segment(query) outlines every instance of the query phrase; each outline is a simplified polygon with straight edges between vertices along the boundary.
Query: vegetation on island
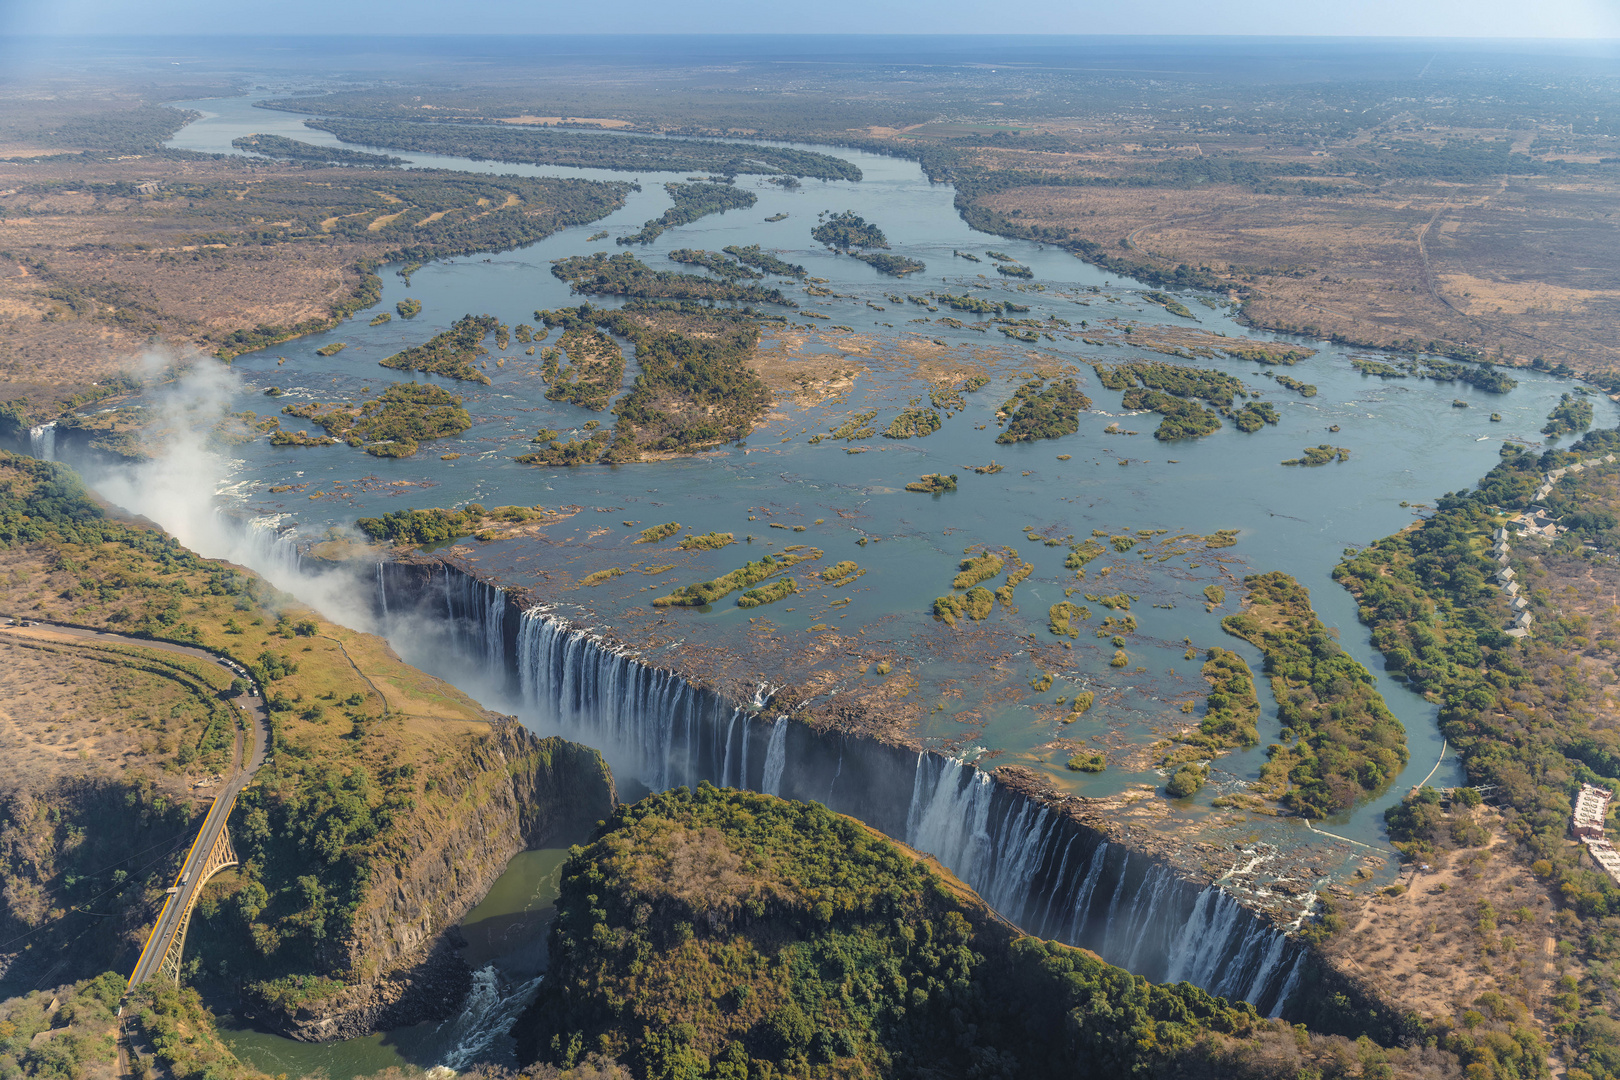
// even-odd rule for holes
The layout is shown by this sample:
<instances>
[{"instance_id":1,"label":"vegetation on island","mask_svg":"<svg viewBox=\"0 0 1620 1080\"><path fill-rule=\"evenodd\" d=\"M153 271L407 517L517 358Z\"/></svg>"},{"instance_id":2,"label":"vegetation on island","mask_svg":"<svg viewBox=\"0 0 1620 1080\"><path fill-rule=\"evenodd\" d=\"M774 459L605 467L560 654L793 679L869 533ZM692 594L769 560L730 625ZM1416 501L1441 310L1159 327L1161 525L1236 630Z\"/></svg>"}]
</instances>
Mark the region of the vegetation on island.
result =
<instances>
[{"instance_id":1,"label":"vegetation on island","mask_svg":"<svg viewBox=\"0 0 1620 1080\"><path fill-rule=\"evenodd\" d=\"M712 532L705 534L692 534L682 538L677 545L681 550L714 550L735 543L734 533L724 533Z\"/></svg>"},{"instance_id":2,"label":"vegetation on island","mask_svg":"<svg viewBox=\"0 0 1620 1080\"><path fill-rule=\"evenodd\" d=\"M485 126L399 121L326 118L306 121L308 127L329 132L343 141L400 150L524 164L572 166L634 172L667 172L780 175L821 179L859 181L863 175L856 165L828 154L760 144L747 145L697 139L669 139L504 125Z\"/></svg>"},{"instance_id":3,"label":"vegetation on island","mask_svg":"<svg viewBox=\"0 0 1620 1080\"><path fill-rule=\"evenodd\" d=\"M414 318L422 309L422 305L419 300L412 298L406 298L396 303L396 311L404 319Z\"/></svg>"},{"instance_id":4,"label":"vegetation on island","mask_svg":"<svg viewBox=\"0 0 1620 1080\"><path fill-rule=\"evenodd\" d=\"M1240 431L1251 433L1259 430L1266 425L1277 425L1281 418L1273 405L1268 402L1247 402L1241 410L1232 411L1228 413L1234 424Z\"/></svg>"},{"instance_id":5,"label":"vegetation on island","mask_svg":"<svg viewBox=\"0 0 1620 1080\"><path fill-rule=\"evenodd\" d=\"M570 403L583 408L600 412L606 410L613 395L621 389L626 365L622 349L614 340L583 321L575 319L560 323L566 327L556 347L545 349L542 354L542 371L548 382L546 396L548 400Z\"/></svg>"},{"instance_id":6,"label":"vegetation on island","mask_svg":"<svg viewBox=\"0 0 1620 1080\"><path fill-rule=\"evenodd\" d=\"M376 167L388 167L406 164L405 159L344 148L332 148L271 134L252 134L234 138L231 143L234 148L282 160L307 163Z\"/></svg>"},{"instance_id":7,"label":"vegetation on island","mask_svg":"<svg viewBox=\"0 0 1620 1080\"><path fill-rule=\"evenodd\" d=\"M1317 1037L1184 984L1156 985L1105 964L1089 952L1020 935L988 911L966 888L868 828L820 806L703 785L694 791L681 787L617 809L590 845L575 849L564 869L551 943L552 969L534 1003L515 1024L519 1058L561 1069L627 1067L637 1076L711 1078L890 1075L1088 1080L1127 1075L1250 1078L1294 1073L1300 1060L1329 1061L1338 1045L1358 1069L1372 1061L1382 1075L1407 1052Z\"/></svg>"},{"instance_id":8,"label":"vegetation on island","mask_svg":"<svg viewBox=\"0 0 1620 1080\"><path fill-rule=\"evenodd\" d=\"M1253 431L1268 423L1278 423L1274 407L1249 403L1236 413L1232 408L1235 398L1248 396L1241 380L1221 372L1160 361L1133 361L1116 365L1092 364L1105 388L1125 391L1122 404L1125 409L1157 411L1163 418L1154 436L1161 441L1172 441L1210 434L1221 427L1219 414L1198 404L1200 400L1216 406L1233 418L1240 430Z\"/></svg>"},{"instance_id":9,"label":"vegetation on island","mask_svg":"<svg viewBox=\"0 0 1620 1080\"><path fill-rule=\"evenodd\" d=\"M668 538L681 530L682 526L679 522L670 522L655 526L641 530L637 539L632 543L656 543Z\"/></svg>"},{"instance_id":10,"label":"vegetation on island","mask_svg":"<svg viewBox=\"0 0 1620 1080\"><path fill-rule=\"evenodd\" d=\"M462 400L437 386L414 383L394 383L376 397L356 404L312 402L282 407L283 414L309 420L319 425L331 436L378 457L409 457L416 453L421 441L455 436L471 428L471 418L462 405Z\"/></svg>"},{"instance_id":11,"label":"vegetation on island","mask_svg":"<svg viewBox=\"0 0 1620 1080\"><path fill-rule=\"evenodd\" d=\"M1195 729L1177 734L1170 742L1160 762L1161 767L1176 767L1213 758L1230 749L1254 747L1259 741L1258 725L1260 706L1252 672L1241 656L1230 650L1215 646L1208 650L1200 675L1210 684L1203 716Z\"/></svg>"},{"instance_id":12,"label":"vegetation on island","mask_svg":"<svg viewBox=\"0 0 1620 1080\"><path fill-rule=\"evenodd\" d=\"M653 270L628 252L610 256L603 251L589 256L572 256L554 261L551 273L581 294L682 301L705 301L753 304L766 303L789 307L798 306L777 289L674 272Z\"/></svg>"},{"instance_id":13,"label":"vegetation on island","mask_svg":"<svg viewBox=\"0 0 1620 1080\"><path fill-rule=\"evenodd\" d=\"M957 478L955 474L925 474L918 480L905 485L905 490L936 495L957 490Z\"/></svg>"},{"instance_id":14,"label":"vegetation on island","mask_svg":"<svg viewBox=\"0 0 1620 1080\"><path fill-rule=\"evenodd\" d=\"M772 274L780 276L802 278L807 276L808 272L803 266L786 262L764 251L758 244L744 246L733 245L725 247L723 251L741 263L767 274Z\"/></svg>"},{"instance_id":15,"label":"vegetation on island","mask_svg":"<svg viewBox=\"0 0 1620 1080\"><path fill-rule=\"evenodd\" d=\"M880 272L891 276L900 277L925 270L927 265L920 260L879 252L848 252L853 258L866 263Z\"/></svg>"},{"instance_id":16,"label":"vegetation on island","mask_svg":"<svg viewBox=\"0 0 1620 1080\"><path fill-rule=\"evenodd\" d=\"M997 435L996 442L1002 444L1057 438L1077 432L1079 427L1078 413L1090 407L1091 400L1079 390L1077 382L1072 377L1049 382L1037 377L1018 388L1012 397L998 408L997 415L1006 417L1005 428Z\"/></svg>"},{"instance_id":17,"label":"vegetation on island","mask_svg":"<svg viewBox=\"0 0 1620 1080\"><path fill-rule=\"evenodd\" d=\"M1284 466L1301 466L1312 467L1324 465L1336 460L1343 462L1349 459L1351 451L1347 448L1333 446L1329 444L1320 444L1316 446L1303 448L1303 457L1281 461Z\"/></svg>"},{"instance_id":18,"label":"vegetation on island","mask_svg":"<svg viewBox=\"0 0 1620 1080\"><path fill-rule=\"evenodd\" d=\"M1051 634L1062 637L1079 638L1079 629L1076 623L1089 620L1092 613L1088 608L1064 600L1050 606L1048 613L1048 629Z\"/></svg>"},{"instance_id":19,"label":"vegetation on island","mask_svg":"<svg viewBox=\"0 0 1620 1080\"><path fill-rule=\"evenodd\" d=\"M1351 362L1353 368L1362 374L1387 379L1423 378L1441 382L1464 382L1491 393L1504 394L1517 387L1518 382L1496 367L1459 363L1419 355L1404 359L1391 357L1383 360L1368 356L1352 357Z\"/></svg>"},{"instance_id":20,"label":"vegetation on island","mask_svg":"<svg viewBox=\"0 0 1620 1080\"><path fill-rule=\"evenodd\" d=\"M599 463L609 447L610 429L597 429L584 439L554 440L527 454L518 456L514 460L521 464L561 467L573 467Z\"/></svg>"},{"instance_id":21,"label":"vegetation on island","mask_svg":"<svg viewBox=\"0 0 1620 1080\"><path fill-rule=\"evenodd\" d=\"M1069 770L1090 773L1100 773L1106 771L1107 765L1105 756L1100 753L1077 753L1066 760L1065 767Z\"/></svg>"},{"instance_id":22,"label":"vegetation on island","mask_svg":"<svg viewBox=\"0 0 1620 1080\"><path fill-rule=\"evenodd\" d=\"M1173 314L1186 319L1194 319L1193 313L1181 302L1168 294L1157 290L1150 290L1142 294L1143 299L1149 302L1163 307Z\"/></svg>"},{"instance_id":23,"label":"vegetation on island","mask_svg":"<svg viewBox=\"0 0 1620 1080\"><path fill-rule=\"evenodd\" d=\"M379 362L381 366L399 370L421 371L456 379L489 385L491 379L472 365L478 358L489 354L482 341L497 330L498 320L492 315L475 316L468 314L455 321L449 329L436 335L424 344L406 349Z\"/></svg>"},{"instance_id":24,"label":"vegetation on island","mask_svg":"<svg viewBox=\"0 0 1620 1080\"><path fill-rule=\"evenodd\" d=\"M965 615L977 621L985 620L992 613L995 600L994 594L982 586L973 586L962 595L950 594L935 599L933 607L934 618L954 627L957 619Z\"/></svg>"},{"instance_id":25,"label":"vegetation on island","mask_svg":"<svg viewBox=\"0 0 1620 1080\"><path fill-rule=\"evenodd\" d=\"M1303 398L1315 397L1318 391L1316 385L1305 383L1286 375L1276 375L1273 380L1279 385L1296 392Z\"/></svg>"},{"instance_id":26,"label":"vegetation on island","mask_svg":"<svg viewBox=\"0 0 1620 1080\"><path fill-rule=\"evenodd\" d=\"M930 409L908 408L901 411L894 419L883 435L892 439L905 439L925 437L942 428L942 421L938 413Z\"/></svg>"},{"instance_id":27,"label":"vegetation on island","mask_svg":"<svg viewBox=\"0 0 1620 1080\"><path fill-rule=\"evenodd\" d=\"M1034 275L1033 270L1021 264L1013 263L998 263L995 268L1000 275L1021 279L1033 279Z\"/></svg>"},{"instance_id":28,"label":"vegetation on island","mask_svg":"<svg viewBox=\"0 0 1620 1080\"><path fill-rule=\"evenodd\" d=\"M1541 433L1555 438L1589 429L1593 421L1594 412L1593 405L1586 397L1563 393L1559 402L1548 415L1548 421Z\"/></svg>"},{"instance_id":29,"label":"vegetation on island","mask_svg":"<svg viewBox=\"0 0 1620 1080\"><path fill-rule=\"evenodd\" d=\"M667 229L691 223L707 215L751 207L757 202L757 195L726 183L683 183L674 182L663 185L673 201L672 206L657 218L647 221L637 233L617 238L616 243L621 245L650 243Z\"/></svg>"},{"instance_id":30,"label":"vegetation on island","mask_svg":"<svg viewBox=\"0 0 1620 1080\"><path fill-rule=\"evenodd\" d=\"M488 535L501 528L528 523L549 516L545 507L501 506L486 509L482 504L474 502L455 509L434 508L393 511L376 518L358 518L355 526L372 539L403 546L418 546L442 543L466 537Z\"/></svg>"},{"instance_id":31,"label":"vegetation on island","mask_svg":"<svg viewBox=\"0 0 1620 1080\"><path fill-rule=\"evenodd\" d=\"M812 239L836 250L845 251L855 248L886 249L890 246L882 230L851 209L828 217L811 230Z\"/></svg>"},{"instance_id":32,"label":"vegetation on island","mask_svg":"<svg viewBox=\"0 0 1620 1080\"><path fill-rule=\"evenodd\" d=\"M767 555L757 561L752 561L718 579L679 587L672 594L654 599L651 603L656 607L696 607L708 605L739 589L748 589L802 562L820 559L823 554L819 549L807 548L795 550L787 550L775 555Z\"/></svg>"},{"instance_id":33,"label":"vegetation on island","mask_svg":"<svg viewBox=\"0 0 1620 1080\"><path fill-rule=\"evenodd\" d=\"M818 575L824 584L839 586L846 585L865 574L865 570L861 569L855 561L845 560L821 570Z\"/></svg>"},{"instance_id":34,"label":"vegetation on island","mask_svg":"<svg viewBox=\"0 0 1620 1080\"><path fill-rule=\"evenodd\" d=\"M701 266L729 281L760 281L765 275L718 253L694 249L677 249L670 252L668 256L669 260L689 265Z\"/></svg>"},{"instance_id":35,"label":"vegetation on island","mask_svg":"<svg viewBox=\"0 0 1620 1080\"><path fill-rule=\"evenodd\" d=\"M1271 747L1258 787L1303 817L1320 818L1342 811L1379 789L1408 762L1406 732L1376 691L1374 677L1345 651L1312 610L1308 591L1287 574L1273 572L1245 577L1248 592L1242 612L1222 619L1223 629L1261 648L1282 723L1282 742Z\"/></svg>"},{"instance_id":36,"label":"vegetation on island","mask_svg":"<svg viewBox=\"0 0 1620 1080\"><path fill-rule=\"evenodd\" d=\"M564 327L566 333L584 333L594 326L632 342L640 370L631 387L613 406L618 419L611 432L603 428L584 441L556 444L517 460L535 464L566 465L639 460L643 453L689 453L746 436L770 404L770 392L750 365L759 336L759 324L746 313L634 302L621 309L595 308L588 304L551 311L536 311L535 317L549 327ZM623 371L598 378L597 385L616 388Z\"/></svg>"},{"instance_id":37,"label":"vegetation on island","mask_svg":"<svg viewBox=\"0 0 1620 1080\"><path fill-rule=\"evenodd\" d=\"M380 312L371 319L368 325L373 327L386 324L392 321L393 316L387 312Z\"/></svg>"},{"instance_id":38,"label":"vegetation on island","mask_svg":"<svg viewBox=\"0 0 1620 1080\"><path fill-rule=\"evenodd\" d=\"M317 355L324 357L330 357L337 354L347 347L347 342L336 342L321 347L316 350Z\"/></svg>"},{"instance_id":39,"label":"vegetation on island","mask_svg":"<svg viewBox=\"0 0 1620 1080\"><path fill-rule=\"evenodd\" d=\"M959 571L953 580L953 589L965 589L996 576L1000 574L1005 564L1000 554L990 550L985 550L975 554L971 554L960 562Z\"/></svg>"},{"instance_id":40,"label":"vegetation on island","mask_svg":"<svg viewBox=\"0 0 1620 1080\"><path fill-rule=\"evenodd\" d=\"M744 608L752 608L783 599L797 591L797 583L791 578L784 578L767 585L745 591L738 599L737 606Z\"/></svg>"}]
</instances>

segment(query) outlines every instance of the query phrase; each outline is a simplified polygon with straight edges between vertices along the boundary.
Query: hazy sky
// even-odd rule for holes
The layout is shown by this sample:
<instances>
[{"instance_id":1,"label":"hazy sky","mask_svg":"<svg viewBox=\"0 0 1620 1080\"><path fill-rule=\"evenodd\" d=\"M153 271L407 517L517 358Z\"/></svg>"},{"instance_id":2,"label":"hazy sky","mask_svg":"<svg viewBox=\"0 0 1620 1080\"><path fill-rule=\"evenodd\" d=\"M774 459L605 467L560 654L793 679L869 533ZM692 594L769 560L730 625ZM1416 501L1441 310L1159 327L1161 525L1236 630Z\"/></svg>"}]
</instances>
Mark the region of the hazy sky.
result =
<instances>
[{"instance_id":1,"label":"hazy sky","mask_svg":"<svg viewBox=\"0 0 1620 1080\"><path fill-rule=\"evenodd\" d=\"M1527 38L1620 38L1620 0L1125 0L852 0L819 0L806 4L744 0L479 0L475 3L437 0L0 0L0 33L171 33L796 33L1197 34Z\"/></svg>"}]
</instances>

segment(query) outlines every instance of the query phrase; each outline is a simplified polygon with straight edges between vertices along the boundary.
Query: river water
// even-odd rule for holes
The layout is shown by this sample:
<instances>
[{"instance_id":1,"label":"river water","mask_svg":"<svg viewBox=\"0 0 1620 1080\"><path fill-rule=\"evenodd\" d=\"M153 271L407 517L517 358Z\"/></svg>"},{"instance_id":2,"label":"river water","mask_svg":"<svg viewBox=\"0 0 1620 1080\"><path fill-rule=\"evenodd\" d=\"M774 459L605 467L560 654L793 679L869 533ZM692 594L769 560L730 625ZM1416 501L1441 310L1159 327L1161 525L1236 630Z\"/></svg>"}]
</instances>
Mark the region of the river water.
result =
<instances>
[{"instance_id":1,"label":"river water","mask_svg":"<svg viewBox=\"0 0 1620 1080\"><path fill-rule=\"evenodd\" d=\"M1143 300L1144 286L1106 274L1057 249L973 232L954 212L950 187L929 183L914 162L836 148L812 147L858 163L861 182L807 181L795 191L739 176L759 204L670 230L634 254L661 270L671 249L757 244L823 279L836 296L815 298L783 285L803 308L849 328L791 341L805 365L842 357L861 372L839 397L800 407L789 401L742 445L688 458L609 468L545 469L514 463L538 428L575 433L598 414L546 401L537 361L514 348L492 356L487 387L420 376L464 396L475 425L461 437L428 443L415 459L374 459L348 447L275 449L262 441L235 449L225 493L310 540L386 510L477 502L578 508L545 536L477 545L478 565L509 585L532 585L558 612L582 624L657 635L747 656L760 617L785 635L829 627L899 657L928 711L911 733L958 756L1030 765L1067 791L1095 796L1162 781L1141 752L1182 717L1177 706L1203 689L1200 657L1185 659L1186 645L1234 647L1259 671L1258 651L1221 633L1245 570L1285 570L1311 589L1316 610L1357 660L1382 673L1351 599L1329 576L1344 550L1399 530L1440 493L1469 486L1492 467L1503 439L1532 440L1568 382L1524 370L1507 396L1416 378L1386 381L1355 372L1349 350L1306 341L1318 354L1282 372L1320 388L1309 400L1276 386L1258 364L1221 358L1195 361L1238 377L1279 408L1282 423L1248 435L1230 427L1192 442L1155 443L1156 415L1129 416L1084 362L1167 358L1129 345L1089 345L1061 332L1032 345L939 323L937 314L888 297L938 289L1029 305L1029 317L1178 326L1260 340L1290 340L1244 330L1223 306L1183 295L1195 322ZM669 205L661 184L684 175L518 166L389 151L419 167L641 181L616 214L516 251L433 262L406 282L384 267L382 311L409 295L423 302L421 315L370 328L368 310L337 329L236 358L233 408L275 412L283 402L349 400L406 377L376 362L443 329L462 314L487 312L514 326L536 310L579 303L548 270L552 259L603 249ZM851 588L805 591L767 608L649 611L650 598L792 543L812 544L867 571ZM968 546L1014 547L1036 570L1016 591L1018 611L996 610L993 664L963 661L952 634L928 616ZM268 1072L354 1074L405 1061L459 1062L455 1032L413 1030L327 1048L298 1048L243 1031L232 1034L239 1053ZM993 412L1031 372L1069 364L1093 402L1075 436L999 447ZM1111 643L1084 634L1058 666L1016 644L1028 635L1046 642L1046 609L1072 591L1137 594L1127 668L1110 668ZM859 411L876 408L879 431L942 370L984 372L992 381L937 433L920 440L808 441ZM1383 793L1323 828L1375 848L1383 844L1382 810L1434 769L1442 748L1431 705L1385 678L1380 690L1408 730L1412 763ZM1132 551L1095 560L1082 583L1062 567L1067 548L1026 541L1026 526L1051 537L1167 530L1173 535L1239 530L1236 546L1157 562ZM204 113L172 140L178 148L231 154L230 139L257 131L335 145L292 115L237 98L174 103ZM853 209L885 230L895 253L926 261L927 270L899 281L817 246L808 235L820 212ZM492 914L480 956L502 1002L522 995L535 941ZM638 529L674 519L691 531L754 534L753 544L696 554L631 543ZM1265 684L1261 748L1216 763L1227 786L1256 776L1278 724ZM399 639L402 653L498 706L515 707L490 686ZM1066 772L1062 763L1077 746L1109 747L1110 770L1097 776ZM1324 441L1351 449L1350 460L1312 469L1279 464ZM938 498L902 492L904 484L932 471L959 474L960 490ZM1076 724L1059 725L1054 700L1091 688L1100 703ZM1257 819L1252 831L1275 842L1312 843L1301 822ZM1035 271L1032 287L998 278L986 250L1002 251ZM593 590L565 583L607 566L633 571ZM1233 593L1224 606L1206 611L1204 588L1216 583ZM1462 777L1448 759L1430 782L1451 785ZM1598 426L1616 422L1612 403L1597 397ZM1055 680L1038 694L1020 688L1046 670ZM1220 784L1175 812L1196 815ZM981 477L967 470L995 459L1005 470ZM348 348L327 359L315 350L341 340ZM633 572L652 563L670 566L654 577Z\"/></svg>"},{"instance_id":2,"label":"river water","mask_svg":"<svg viewBox=\"0 0 1620 1080\"><path fill-rule=\"evenodd\" d=\"M374 460L346 447L276 449L261 441L243 448L232 481L255 509L280 513L306 538L385 510L467 502L594 506L550 531L544 569L676 563L675 571L648 580L634 574L565 602L606 625L634 622L661 587L723 573L776 543L808 542L869 571L841 607L794 599L748 613L724 602L708 613L678 612L682 638L736 647L760 614L791 632L836 621L839 630L883 624L882 636L923 658L940 653L929 611L969 544L1012 545L1038 569L1018 591L1018 631L1043 632L1046 608L1077 583L1061 566L1067 549L1025 542L1024 526L1055 536L1165 528L1175 534L1240 529L1239 544L1223 552L1255 570L1284 569L1312 589L1316 610L1360 662L1382 671L1349 597L1329 577L1343 550L1398 530L1439 493L1470 485L1493 465L1503 438L1532 439L1568 382L1528 371L1507 396L1417 378L1385 381L1352 370L1349 350L1328 346L1297 366L1276 369L1320 388L1309 400L1277 387L1252 363L1222 358L1195 362L1236 375L1278 407L1283 422L1248 435L1230 427L1192 442L1155 443L1156 416L1124 417L1119 397L1081 366L1080 383L1094 402L1076 436L998 447L991 413L1029 371L1053 361L1165 359L1149 350L1057 339L1032 345L913 319L929 313L885 295L966 290L1031 306L1030 317L1191 326L1141 297L1143 290L1050 247L975 233L954 213L950 186L929 183L913 161L815 146L860 165L860 183L811 181L792 191L740 176L760 203L672 230L634 253L654 267L684 270L663 258L673 248L758 244L806 267L843 298L797 298L858 335L827 334L807 351L844 352L868 370L835 402L783 412L740 447L692 458L612 468L544 469L513 463L540 427L570 433L602 415L546 401L536 361L511 348L489 387L433 379L465 397L476 424L463 437L429 443L415 459ZM506 165L391 151L422 167L641 181L624 210L517 251L436 262L417 271L409 285L385 268L382 311L408 295L423 301L422 315L369 328L367 312L336 329L237 358L241 407L267 409L263 388L282 387L285 401L349 399L401 377L375 363L465 314L488 312L511 324L580 300L548 272L551 258L616 247L588 236L629 232L669 204L660 184L684 176ZM1093 686L1105 704L1062 732L1029 702L998 705L945 695L921 733L956 750L998 749L1076 791L1107 793L1157 776L1111 772L1081 779L1065 771L1051 741L1136 729L1148 740L1178 699L1203 686L1181 643L1235 647L1258 669L1258 653L1222 633L1201 595L1206 583L1232 584L1237 567L1194 557L1145 568L1137 552L1095 561L1082 591L1115 592L1095 571L1112 563L1136 594L1131 679L1108 671L1110 648L1081 644L1043 701ZM919 441L860 440L871 452L850 456L843 441L807 442L854 412L877 407L879 431L910 398L928 392L904 343L920 336L949 344L944 365L987 371L994 379L937 433ZM337 145L294 114L255 108L248 97L175 103L205 114L175 137L175 147L231 154L230 139L256 131ZM1410 733L1410 773L1333 829L1364 842L1379 839L1382 808L1435 766L1441 747L1428 704L1387 678L1380 688ZM808 235L819 211L851 208L882 227L897 254L925 260L928 270L899 281L820 247ZM677 518L691 532L755 533L752 549L691 555L635 544L622 518L643 526ZM537 579L530 540L484 545L479 561L515 584ZM924 472L957 472L994 459L1006 468L998 476L963 475L958 492L935 499L898 490ZM1352 449L1350 461L1308 470L1278 464L1321 441ZM1282 336L1253 333L1187 296L1198 330L1276 341ZM997 279L985 249L1003 252L1032 268L1040 293ZM1262 750L1220 763L1238 778L1258 772ZM282 484L308 485L277 501L264 492ZM769 521L806 526L804 534L774 534ZM1614 423L1611 403L1597 398L1600 425ZM349 347L330 359L315 350L338 340ZM1434 782L1455 782L1459 773L1443 764ZM979 265L952 256L955 249L980 253ZM1104 434L1116 420L1136 436Z\"/></svg>"}]
</instances>

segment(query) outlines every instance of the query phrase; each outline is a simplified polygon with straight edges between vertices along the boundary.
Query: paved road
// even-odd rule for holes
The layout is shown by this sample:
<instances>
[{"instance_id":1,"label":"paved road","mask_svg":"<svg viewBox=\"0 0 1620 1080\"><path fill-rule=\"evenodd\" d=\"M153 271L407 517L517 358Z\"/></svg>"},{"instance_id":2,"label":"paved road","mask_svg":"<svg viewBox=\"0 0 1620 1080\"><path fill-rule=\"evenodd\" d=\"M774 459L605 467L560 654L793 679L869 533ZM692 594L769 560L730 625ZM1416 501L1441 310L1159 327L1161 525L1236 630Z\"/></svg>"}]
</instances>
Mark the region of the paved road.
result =
<instances>
[{"instance_id":1,"label":"paved road","mask_svg":"<svg viewBox=\"0 0 1620 1080\"><path fill-rule=\"evenodd\" d=\"M246 787L265 758L269 743L268 717L261 691L255 690L234 700L252 718L252 744L246 765L236 768L217 795L182 866L174 891L169 895L129 982L131 987L139 985L155 975L193 897L203 884L200 872L221 833L239 792ZM225 659L203 649L102 632L30 621L27 625L0 625L0 633L44 641L67 639L98 643L114 643L185 655L218 664L234 676L252 678ZM241 760L240 749L232 764Z\"/></svg>"}]
</instances>

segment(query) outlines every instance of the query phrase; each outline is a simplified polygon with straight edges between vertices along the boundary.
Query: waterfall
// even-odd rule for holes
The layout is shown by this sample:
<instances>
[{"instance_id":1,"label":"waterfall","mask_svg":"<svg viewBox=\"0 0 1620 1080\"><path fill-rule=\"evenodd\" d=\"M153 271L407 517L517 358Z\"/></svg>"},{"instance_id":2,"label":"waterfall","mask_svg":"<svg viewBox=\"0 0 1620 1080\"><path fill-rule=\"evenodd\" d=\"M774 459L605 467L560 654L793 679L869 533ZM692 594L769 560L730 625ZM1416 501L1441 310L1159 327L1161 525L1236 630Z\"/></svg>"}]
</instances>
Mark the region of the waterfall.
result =
<instances>
[{"instance_id":1,"label":"waterfall","mask_svg":"<svg viewBox=\"0 0 1620 1080\"><path fill-rule=\"evenodd\" d=\"M786 715L780 715L774 723L767 749L761 788L764 793L772 795L780 795L781 782L786 762L786 739L789 720Z\"/></svg>"},{"instance_id":2,"label":"waterfall","mask_svg":"<svg viewBox=\"0 0 1620 1080\"><path fill-rule=\"evenodd\" d=\"M1305 964L1306 954L1301 950L1281 990L1276 998L1272 1010L1267 1014L1271 1019L1280 1016L1284 1007L1297 988Z\"/></svg>"},{"instance_id":3,"label":"waterfall","mask_svg":"<svg viewBox=\"0 0 1620 1080\"><path fill-rule=\"evenodd\" d=\"M473 984L459 1014L438 1029L438 1034L450 1044L440 1065L459 1072L487 1059L489 1052L499 1039L507 1037L510 1028L535 997L543 979L541 975L509 988L503 988L501 976L491 964L473 974Z\"/></svg>"},{"instance_id":4,"label":"waterfall","mask_svg":"<svg viewBox=\"0 0 1620 1080\"><path fill-rule=\"evenodd\" d=\"M28 431L30 451L30 455L42 461L55 461L56 422L52 421L41 425L30 427Z\"/></svg>"},{"instance_id":5,"label":"waterfall","mask_svg":"<svg viewBox=\"0 0 1620 1080\"><path fill-rule=\"evenodd\" d=\"M385 576L383 563L379 563L377 569L377 590L381 611L385 619L389 614Z\"/></svg>"},{"instance_id":6,"label":"waterfall","mask_svg":"<svg viewBox=\"0 0 1620 1080\"><path fill-rule=\"evenodd\" d=\"M1155 981L1182 978L1214 993L1248 1000L1264 1011L1278 1009L1298 983L1303 946L1252 913L1221 888L1186 881L1164 863L1101 838L1060 812L1005 786L973 765L932 753L906 752L854 736L820 734L778 715L770 721L537 608L517 618L514 680L526 721L541 731L564 735L600 749L615 769L657 790L711 783L824 802L833 810L855 816L934 856L1006 918L1033 933L1092 949L1109 961ZM445 584L461 651L493 664L504 652L504 595L489 585ZM760 765L752 761L755 738L766 741ZM769 694L761 687L753 704L768 708ZM391 607L404 603L391 582Z\"/></svg>"}]
</instances>

